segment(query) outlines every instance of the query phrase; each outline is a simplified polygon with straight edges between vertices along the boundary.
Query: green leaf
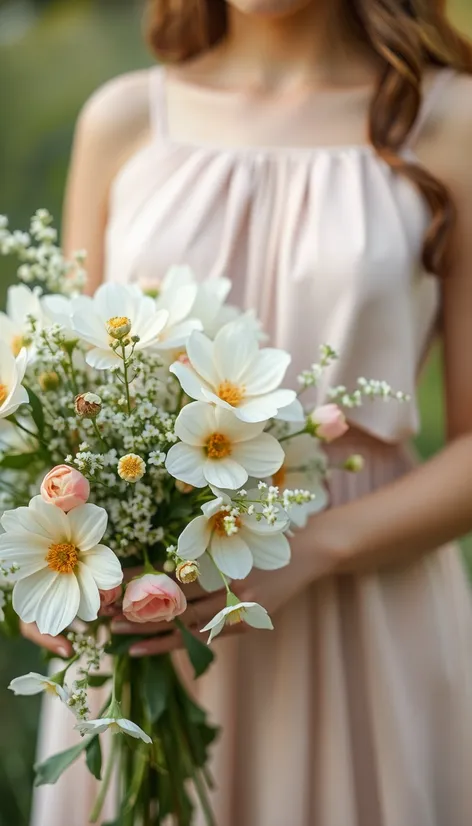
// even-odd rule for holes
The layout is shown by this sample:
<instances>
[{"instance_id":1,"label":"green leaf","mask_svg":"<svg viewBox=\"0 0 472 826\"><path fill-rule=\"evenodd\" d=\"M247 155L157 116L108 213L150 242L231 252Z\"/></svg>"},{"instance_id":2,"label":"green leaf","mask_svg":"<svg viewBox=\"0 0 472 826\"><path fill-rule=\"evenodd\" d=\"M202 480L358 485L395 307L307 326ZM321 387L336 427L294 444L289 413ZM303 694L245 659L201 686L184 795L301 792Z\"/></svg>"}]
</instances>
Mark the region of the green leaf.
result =
<instances>
[{"instance_id":1,"label":"green leaf","mask_svg":"<svg viewBox=\"0 0 472 826\"><path fill-rule=\"evenodd\" d=\"M214 656L213 652L209 647L190 632L179 619L174 621L181 632L183 639L189 658L194 669L194 675L196 679L205 672L214 660Z\"/></svg>"},{"instance_id":2,"label":"green leaf","mask_svg":"<svg viewBox=\"0 0 472 826\"><path fill-rule=\"evenodd\" d=\"M90 772L97 780L101 780L102 760L102 756L100 740L98 735L95 735L86 747L86 764Z\"/></svg>"},{"instance_id":3,"label":"green leaf","mask_svg":"<svg viewBox=\"0 0 472 826\"><path fill-rule=\"evenodd\" d=\"M37 453L26 453L22 454L15 454L4 456L0 462L0 467L8 469L22 470L28 467L37 457Z\"/></svg>"},{"instance_id":4,"label":"green leaf","mask_svg":"<svg viewBox=\"0 0 472 826\"><path fill-rule=\"evenodd\" d=\"M55 784L60 777L79 757L87 748L90 742L90 738L84 738L81 743L62 752L52 756L42 763L34 765L35 775L35 786L39 786L49 784Z\"/></svg>"},{"instance_id":5,"label":"green leaf","mask_svg":"<svg viewBox=\"0 0 472 826\"><path fill-rule=\"evenodd\" d=\"M88 679L88 683L89 687L95 688L99 688L106 684L112 677L112 674L89 674Z\"/></svg>"},{"instance_id":6,"label":"green leaf","mask_svg":"<svg viewBox=\"0 0 472 826\"><path fill-rule=\"evenodd\" d=\"M29 398L29 403L31 407L32 413L32 417L35 423L38 430L39 435L41 436L44 430L45 421L42 403L37 395L27 386L27 390Z\"/></svg>"},{"instance_id":7,"label":"green leaf","mask_svg":"<svg viewBox=\"0 0 472 826\"><path fill-rule=\"evenodd\" d=\"M147 713L150 719L151 723L156 723L167 708L171 684L170 678L171 674L170 670L171 666L167 655L160 655L162 656L150 657L143 661L142 694Z\"/></svg>"}]
</instances>

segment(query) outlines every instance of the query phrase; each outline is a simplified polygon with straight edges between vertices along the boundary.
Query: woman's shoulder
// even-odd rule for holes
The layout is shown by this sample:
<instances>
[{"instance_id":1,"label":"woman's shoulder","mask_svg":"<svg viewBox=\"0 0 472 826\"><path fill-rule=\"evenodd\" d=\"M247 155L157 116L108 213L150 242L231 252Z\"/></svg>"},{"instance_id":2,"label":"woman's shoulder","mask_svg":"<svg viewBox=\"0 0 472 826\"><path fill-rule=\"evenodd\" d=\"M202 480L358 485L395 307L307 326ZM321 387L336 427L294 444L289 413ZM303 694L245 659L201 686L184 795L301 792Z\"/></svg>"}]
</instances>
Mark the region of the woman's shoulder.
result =
<instances>
[{"instance_id":1,"label":"woman's shoulder","mask_svg":"<svg viewBox=\"0 0 472 826\"><path fill-rule=\"evenodd\" d=\"M149 125L149 84L150 70L144 69L123 74L108 81L94 91L82 108L79 118L79 126L93 132L118 137L123 134L138 133Z\"/></svg>"},{"instance_id":2,"label":"woman's shoulder","mask_svg":"<svg viewBox=\"0 0 472 826\"><path fill-rule=\"evenodd\" d=\"M472 181L472 168L470 164L470 147L472 143L472 74L443 70L436 72L432 79L430 88L433 95L431 109L423 133L420 137L418 152L420 159L436 174L452 184L456 179ZM433 93L436 87L439 94Z\"/></svg>"}]
</instances>

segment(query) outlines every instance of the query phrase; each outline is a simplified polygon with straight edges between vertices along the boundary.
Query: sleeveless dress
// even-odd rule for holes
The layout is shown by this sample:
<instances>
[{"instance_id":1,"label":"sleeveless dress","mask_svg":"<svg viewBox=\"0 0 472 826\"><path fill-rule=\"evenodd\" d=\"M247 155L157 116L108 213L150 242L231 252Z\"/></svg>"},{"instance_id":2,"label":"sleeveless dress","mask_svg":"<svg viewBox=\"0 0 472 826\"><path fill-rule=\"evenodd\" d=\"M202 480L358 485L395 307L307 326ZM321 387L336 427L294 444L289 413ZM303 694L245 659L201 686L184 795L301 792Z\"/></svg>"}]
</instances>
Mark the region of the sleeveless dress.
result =
<instances>
[{"instance_id":1,"label":"sleeveless dress","mask_svg":"<svg viewBox=\"0 0 472 826\"><path fill-rule=\"evenodd\" d=\"M274 345L287 349L293 356L291 379L317 359L319 344L328 343L342 355L326 382L353 386L358 376L381 378L412 396L411 404L374 402L350 413L351 435L330 449L334 460L354 451L364 454L367 466L360 475L337 474L330 484L333 505L355 499L407 473L414 464L406 444L419 427L415 390L418 372L435 329L439 303L438 282L421 270L421 247L429 216L419 194L364 145L289 148L285 146L218 147L192 140L173 140L167 131L166 70L157 67L149 71L153 140L124 164L112 187L106 242L106 280L157 283L171 264L189 264L201 280L225 275L233 281L232 304L256 309ZM468 586L457 549L451 545L424 556L417 561L367 576L326 578L309 586L275 616L275 632L255 632L217 642L217 663L195 686L195 692L224 732L214 750L212 770L216 783L214 805L218 826L469 826L472 822L472 620ZM34 826L86 826L92 784L79 765L56 785L37 791ZM70 719L59 703L46 703L40 749L49 753L71 744ZM451 76L444 70L425 99L417 134L434 113L434 101ZM212 91L213 115L225 123L227 96ZM188 87L192 105L208 105L207 91ZM255 112L253 122L245 121L244 137L259 128ZM319 387L315 402L326 400L326 386ZM244 114L244 104L236 94L231 103Z\"/></svg>"}]
</instances>

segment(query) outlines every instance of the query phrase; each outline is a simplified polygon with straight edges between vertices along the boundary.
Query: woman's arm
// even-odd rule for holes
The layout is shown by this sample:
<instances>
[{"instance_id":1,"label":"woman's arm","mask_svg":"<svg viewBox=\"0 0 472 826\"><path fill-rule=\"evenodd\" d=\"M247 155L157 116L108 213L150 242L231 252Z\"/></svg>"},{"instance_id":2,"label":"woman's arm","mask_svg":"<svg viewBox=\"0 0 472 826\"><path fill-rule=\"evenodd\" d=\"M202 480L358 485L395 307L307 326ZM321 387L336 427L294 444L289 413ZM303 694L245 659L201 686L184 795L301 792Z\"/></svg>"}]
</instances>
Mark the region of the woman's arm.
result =
<instances>
[{"instance_id":1,"label":"woman's arm","mask_svg":"<svg viewBox=\"0 0 472 826\"><path fill-rule=\"evenodd\" d=\"M75 135L66 191L63 221L63 245L66 255L84 248L87 252L88 292L92 294L102 281L104 262L104 237L107 220L110 187L119 169L125 161L147 138L149 130L148 72L140 71L120 77L108 83L94 94L85 105L78 119Z\"/></svg>"}]
</instances>

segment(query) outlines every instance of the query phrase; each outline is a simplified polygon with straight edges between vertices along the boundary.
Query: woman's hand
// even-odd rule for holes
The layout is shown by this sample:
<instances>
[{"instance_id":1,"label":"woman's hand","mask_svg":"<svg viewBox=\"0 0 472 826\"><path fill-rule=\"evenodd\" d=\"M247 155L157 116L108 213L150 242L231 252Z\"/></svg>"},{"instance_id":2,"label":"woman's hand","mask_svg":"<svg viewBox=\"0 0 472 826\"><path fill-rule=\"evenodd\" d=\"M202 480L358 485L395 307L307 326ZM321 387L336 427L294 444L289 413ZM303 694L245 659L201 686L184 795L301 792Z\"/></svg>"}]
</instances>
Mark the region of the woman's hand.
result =
<instances>
[{"instance_id":1,"label":"woman's hand","mask_svg":"<svg viewBox=\"0 0 472 826\"><path fill-rule=\"evenodd\" d=\"M317 528L323 517L319 516L310 522L309 527L296 535L292 541L292 560L289 565L276 571L253 570L247 579L230 583L232 590L242 602L257 602L265 608L271 616L311 582L336 571L340 557L339 553L330 549L321 540L322 531ZM179 630L163 622L140 624L129 622L123 616L114 618L111 627L112 633L128 635L141 634L152 637L135 643L130 649L130 656L141 657L166 653L184 647ZM224 589L212 594L206 594L196 583L185 590L189 605L184 615L180 618L190 630L198 633L226 605L226 595ZM225 626L222 635L246 633L250 628L242 621L238 624Z\"/></svg>"},{"instance_id":2,"label":"woman's hand","mask_svg":"<svg viewBox=\"0 0 472 826\"><path fill-rule=\"evenodd\" d=\"M28 623L21 622L20 627L21 633L24 638L29 640L35 644L59 657L67 659L73 655L73 650L70 641L63 635L55 637L48 635L41 634L35 623Z\"/></svg>"}]
</instances>

